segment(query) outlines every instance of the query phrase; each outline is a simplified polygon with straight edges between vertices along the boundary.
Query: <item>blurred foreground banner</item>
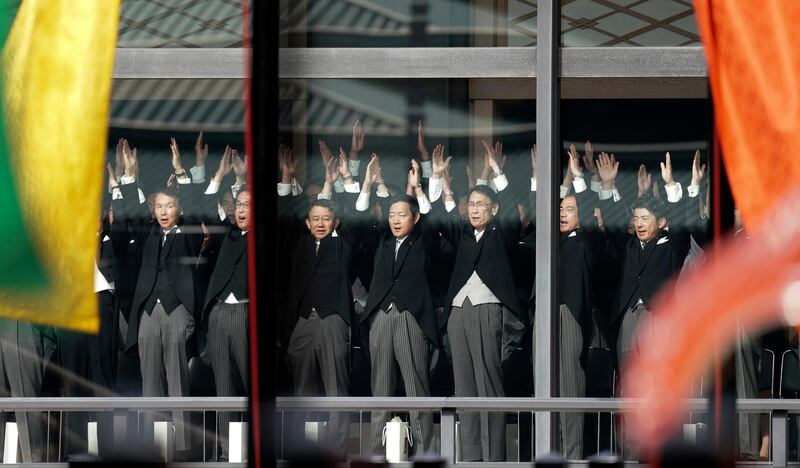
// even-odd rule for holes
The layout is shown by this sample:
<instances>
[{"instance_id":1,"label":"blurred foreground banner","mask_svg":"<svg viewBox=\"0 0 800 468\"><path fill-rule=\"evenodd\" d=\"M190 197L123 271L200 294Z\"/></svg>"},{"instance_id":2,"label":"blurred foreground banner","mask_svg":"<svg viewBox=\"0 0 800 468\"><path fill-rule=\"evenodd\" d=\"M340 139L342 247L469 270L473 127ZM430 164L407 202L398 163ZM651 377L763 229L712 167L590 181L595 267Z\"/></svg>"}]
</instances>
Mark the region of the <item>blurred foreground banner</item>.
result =
<instances>
[{"instance_id":1,"label":"blurred foreground banner","mask_svg":"<svg viewBox=\"0 0 800 468\"><path fill-rule=\"evenodd\" d=\"M0 143L0 215L4 219L0 231L10 230L14 236L0 235L0 316L96 333L99 323L93 285L93 263L98 247L97 231L100 225L100 209L107 135L107 125L112 72L119 16L119 0L25 0L21 4L4 46L3 57L4 138Z\"/></svg>"},{"instance_id":2,"label":"blurred foreground banner","mask_svg":"<svg viewBox=\"0 0 800 468\"><path fill-rule=\"evenodd\" d=\"M736 205L740 211L748 234L723 241L719 249L713 249L705 264L685 277L673 295L664 295L655 302L652 327L642 331L637 338L644 345L622 371L624 396L644 399L643 411L630 413L628 435L650 454L656 454L687 418L683 399L690 395L691 384L711 368L714 356L732 350L739 336L756 335L767 328L782 325L796 325L800 320L800 160L797 147L800 142L800 35L800 3L796 0L695 0L694 5L708 66L715 113L715 124Z\"/></svg>"},{"instance_id":3,"label":"blurred foreground banner","mask_svg":"<svg viewBox=\"0 0 800 468\"><path fill-rule=\"evenodd\" d=\"M761 0L757 2L734 0L695 0L694 4L708 68L715 113L715 122L734 199L747 227L751 228L762 219L775 201L794 185L800 183L800 158L797 153L800 142L800 30L800 2L793 0Z\"/></svg>"}]
</instances>

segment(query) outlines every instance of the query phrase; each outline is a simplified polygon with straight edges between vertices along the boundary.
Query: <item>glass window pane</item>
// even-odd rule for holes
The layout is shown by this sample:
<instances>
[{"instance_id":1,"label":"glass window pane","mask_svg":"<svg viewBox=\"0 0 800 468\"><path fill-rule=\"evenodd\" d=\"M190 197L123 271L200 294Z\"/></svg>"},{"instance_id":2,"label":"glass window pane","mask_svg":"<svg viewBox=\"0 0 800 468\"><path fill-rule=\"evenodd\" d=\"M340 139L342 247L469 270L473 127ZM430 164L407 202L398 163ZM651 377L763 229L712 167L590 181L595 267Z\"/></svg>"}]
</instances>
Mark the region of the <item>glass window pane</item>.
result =
<instances>
[{"instance_id":1,"label":"glass window pane","mask_svg":"<svg viewBox=\"0 0 800 468\"><path fill-rule=\"evenodd\" d=\"M536 42L536 0L509 0L501 2L478 0L461 1L457 0L369 0L365 1L345 0L312 0L300 2L281 0L281 47L473 47L534 46Z\"/></svg>"},{"instance_id":2,"label":"glass window pane","mask_svg":"<svg viewBox=\"0 0 800 468\"><path fill-rule=\"evenodd\" d=\"M712 132L711 105L709 99L561 99L562 153L559 158L564 176L560 209L559 286L560 309L554 312L559 322L560 396L619 397L618 377L630 356L642 345L636 341L636 332L650 323L650 307L655 296L673 291L675 277L679 288L683 274L702 262L709 245L709 173L720 169L709 165ZM624 431L606 415L570 414L561 419L560 447L567 458L576 459L595 453L598 447L621 453L626 460L636 460L640 454L624 440ZM701 178L692 171L695 152L705 169ZM697 381L695 397L702 395L703 382L707 393L710 381ZM584 424L586 437L568 429ZM696 413L686 424L695 424L705 420ZM576 177L570 167L576 168L581 175ZM572 147L575 155L570 166Z\"/></svg>"},{"instance_id":3,"label":"glass window pane","mask_svg":"<svg viewBox=\"0 0 800 468\"><path fill-rule=\"evenodd\" d=\"M561 42L563 47L588 47L609 46L640 47L689 46L700 47L700 41L691 1L687 0L568 0L561 3Z\"/></svg>"},{"instance_id":4,"label":"glass window pane","mask_svg":"<svg viewBox=\"0 0 800 468\"><path fill-rule=\"evenodd\" d=\"M284 414L282 446L288 458L293 446L314 438L349 456L388 453L381 441L382 431L392 415L411 425L415 451L439 450L440 414L417 416L414 411L369 412L370 397L425 396L503 397L532 395L530 303L533 284L533 243L531 150L535 139L535 105L533 80L341 80L285 80L281 82L280 121L281 143L291 149L294 163L279 170L279 247L288 273L279 278L283 316L281 346L287 359L277 372L283 396L362 395L364 412L345 416L313 413ZM484 457L479 434L488 434L489 461L531 460L531 414L493 412L484 426L480 413L468 412L458 415L461 459L475 461ZM326 182L326 149L319 149L322 141L336 155L342 151L343 166L332 165ZM314 343L334 324L343 331L321 347L328 351L314 352ZM335 358L351 365L350 373L334 386ZM379 156L380 173L372 183L369 168L371 154ZM352 152L353 132L364 133L364 147ZM345 243L357 254L352 257L335 252ZM419 190L416 176L408 170L420 163ZM452 155L446 174L440 165ZM421 122L424 140L417 139ZM470 356L486 355L479 363Z\"/></svg>"}]
</instances>

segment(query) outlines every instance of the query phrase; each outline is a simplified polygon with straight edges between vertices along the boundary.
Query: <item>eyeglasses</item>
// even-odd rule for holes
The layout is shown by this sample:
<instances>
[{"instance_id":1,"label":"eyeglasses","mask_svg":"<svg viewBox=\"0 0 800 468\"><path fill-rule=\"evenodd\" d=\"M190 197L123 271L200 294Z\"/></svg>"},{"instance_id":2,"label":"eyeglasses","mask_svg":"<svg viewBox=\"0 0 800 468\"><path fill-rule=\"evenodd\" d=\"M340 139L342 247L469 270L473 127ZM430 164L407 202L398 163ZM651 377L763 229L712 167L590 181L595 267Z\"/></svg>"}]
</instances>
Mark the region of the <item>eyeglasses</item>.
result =
<instances>
[{"instance_id":1,"label":"eyeglasses","mask_svg":"<svg viewBox=\"0 0 800 468\"><path fill-rule=\"evenodd\" d=\"M492 202L468 202L468 208L473 208L477 207L479 209L486 209L492 206Z\"/></svg>"},{"instance_id":2,"label":"eyeglasses","mask_svg":"<svg viewBox=\"0 0 800 468\"><path fill-rule=\"evenodd\" d=\"M241 203L237 202L236 204L236 208L240 208L249 209L249 202L245 203Z\"/></svg>"}]
</instances>

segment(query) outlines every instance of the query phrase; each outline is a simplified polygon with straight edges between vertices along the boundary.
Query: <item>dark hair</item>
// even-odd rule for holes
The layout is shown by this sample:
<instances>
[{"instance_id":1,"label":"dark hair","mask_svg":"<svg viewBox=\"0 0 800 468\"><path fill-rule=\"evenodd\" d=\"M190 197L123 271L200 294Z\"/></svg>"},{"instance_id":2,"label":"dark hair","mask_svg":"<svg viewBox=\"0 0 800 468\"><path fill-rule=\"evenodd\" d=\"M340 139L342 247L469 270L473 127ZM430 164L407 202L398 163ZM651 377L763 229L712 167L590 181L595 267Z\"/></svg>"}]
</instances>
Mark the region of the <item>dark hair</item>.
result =
<instances>
[{"instance_id":1,"label":"dark hair","mask_svg":"<svg viewBox=\"0 0 800 468\"><path fill-rule=\"evenodd\" d=\"M492 204L497 203L496 197L497 199L497 193L490 187L486 185L477 185L469 190L469 195L475 192L485 195L490 198Z\"/></svg>"},{"instance_id":2,"label":"dark hair","mask_svg":"<svg viewBox=\"0 0 800 468\"><path fill-rule=\"evenodd\" d=\"M332 201L325 199L318 199L313 201L309 207L309 215L311 210L315 207L319 207L327 209L332 212L335 219L337 216L337 209L336 205Z\"/></svg>"},{"instance_id":3,"label":"dark hair","mask_svg":"<svg viewBox=\"0 0 800 468\"><path fill-rule=\"evenodd\" d=\"M238 195L244 192L249 192L248 187L246 184L242 184L244 185L241 185L237 194L235 198L234 196L235 199L238 198Z\"/></svg>"},{"instance_id":4,"label":"dark hair","mask_svg":"<svg viewBox=\"0 0 800 468\"><path fill-rule=\"evenodd\" d=\"M178 190L171 188L166 188L164 189L160 189L153 192L154 202L156 197L161 194L168 196L175 199L180 207L181 202Z\"/></svg>"},{"instance_id":5,"label":"dark hair","mask_svg":"<svg viewBox=\"0 0 800 468\"><path fill-rule=\"evenodd\" d=\"M636 199L632 206L632 210L639 209L645 209L651 212L657 220L666 217L666 208L663 202L659 199L648 193Z\"/></svg>"},{"instance_id":6,"label":"dark hair","mask_svg":"<svg viewBox=\"0 0 800 468\"><path fill-rule=\"evenodd\" d=\"M402 202L408 204L413 215L419 214L419 205L417 199L406 194L399 193L390 198L389 207L393 204Z\"/></svg>"}]
</instances>

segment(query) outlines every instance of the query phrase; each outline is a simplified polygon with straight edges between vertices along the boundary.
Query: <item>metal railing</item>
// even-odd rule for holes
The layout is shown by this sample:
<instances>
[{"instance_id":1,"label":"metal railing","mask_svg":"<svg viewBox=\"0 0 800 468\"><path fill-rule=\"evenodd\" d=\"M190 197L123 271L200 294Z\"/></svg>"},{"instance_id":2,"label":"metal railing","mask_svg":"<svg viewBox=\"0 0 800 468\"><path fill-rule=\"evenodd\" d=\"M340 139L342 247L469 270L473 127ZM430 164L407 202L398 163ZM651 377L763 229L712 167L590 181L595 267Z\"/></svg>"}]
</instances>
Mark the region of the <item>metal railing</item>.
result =
<instances>
[{"instance_id":1,"label":"metal railing","mask_svg":"<svg viewBox=\"0 0 800 468\"><path fill-rule=\"evenodd\" d=\"M36 413L48 413L48 420L50 412L113 412L112 424L114 447L123 447L130 442L131 431L136 431L129 424L130 418L140 412L152 411L157 412L179 411L196 412L218 411L231 412L247 412L249 407L247 397L18 397L0 397L0 412L9 412L20 411ZM66 466L65 463L48 462L28 464L32 466ZM204 466L215 465L211 462L190 462L182 465L187 466ZM218 463L223 466L245 466L241 463L236 464ZM48 447L50 437L48 432Z\"/></svg>"},{"instance_id":2,"label":"metal railing","mask_svg":"<svg viewBox=\"0 0 800 468\"><path fill-rule=\"evenodd\" d=\"M441 412L440 446L442 457L452 464L455 460L456 435L455 428L457 410L501 412L519 411L532 412L627 412L647 409L641 400L612 398L514 398L394 397L278 397L276 401L276 411L407 411L412 410ZM736 399L736 414L771 413L772 465L777 466L786 466L788 457L788 413L800 413L800 399ZM709 400L702 398L685 399L687 411L704 412L709 410Z\"/></svg>"}]
</instances>

